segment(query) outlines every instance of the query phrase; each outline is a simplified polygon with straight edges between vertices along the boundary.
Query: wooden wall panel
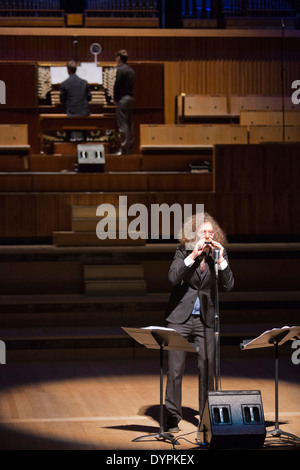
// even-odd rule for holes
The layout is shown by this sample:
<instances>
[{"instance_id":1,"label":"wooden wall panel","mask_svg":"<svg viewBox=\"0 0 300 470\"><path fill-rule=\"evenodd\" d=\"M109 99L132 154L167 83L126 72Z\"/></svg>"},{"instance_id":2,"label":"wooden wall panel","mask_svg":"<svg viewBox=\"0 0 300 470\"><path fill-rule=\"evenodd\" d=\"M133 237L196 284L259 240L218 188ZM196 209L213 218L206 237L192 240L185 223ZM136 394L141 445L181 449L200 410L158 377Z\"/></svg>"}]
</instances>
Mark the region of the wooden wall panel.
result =
<instances>
[{"instance_id":1,"label":"wooden wall panel","mask_svg":"<svg viewBox=\"0 0 300 470\"><path fill-rule=\"evenodd\" d=\"M300 193L261 193L257 192L231 193L217 193L190 191L186 192L170 191L171 192L143 193L136 193L128 199L128 205L135 203L145 203L149 208L151 203L156 204L166 203L170 205L175 203L186 204L204 204L205 209L215 217L228 235L236 236L255 237L282 235L294 237L300 234L300 221L298 215L300 211ZM71 231L71 205L98 205L104 202L108 202L117 205L119 194L105 194L60 193L52 194L44 194L0 195L0 238L7 237L8 243L10 237L52 237L52 231Z\"/></svg>"},{"instance_id":2,"label":"wooden wall panel","mask_svg":"<svg viewBox=\"0 0 300 470\"><path fill-rule=\"evenodd\" d=\"M247 31L239 30L233 31L215 30L211 31L203 30L186 31L182 30L168 31L114 29L56 28L27 29L23 28L1 28L0 35L1 52L0 60L25 61L65 61L75 58L80 61L91 61L90 45L94 42L100 42L102 47L101 60L106 61L115 61L115 52L122 48L128 49L130 60L135 61L215 60L216 58L223 60L280 60L282 50L285 61L298 60L300 37L298 31L288 31L282 44L281 31ZM77 46L73 43L75 36L77 40Z\"/></svg>"},{"instance_id":3,"label":"wooden wall panel","mask_svg":"<svg viewBox=\"0 0 300 470\"><path fill-rule=\"evenodd\" d=\"M22 158L16 154L15 155L9 154L1 154L0 157L0 172L14 172L25 171L26 167L25 169L23 158Z\"/></svg>"},{"instance_id":4,"label":"wooden wall panel","mask_svg":"<svg viewBox=\"0 0 300 470\"><path fill-rule=\"evenodd\" d=\"M38 230L36 207L36 196L29 193L23 193L15 194L0 194L0 225L1 237L25 237L23 236L32 237L37 236ZM44 210L47 214L47 209Z\"/></svg>"},{"instance_id":5,"label":"wooden wall panel","mask_svg":"<svg viewBox=\"0 0 300 470\"><path fill-rule=\"evenodd\" d=\"M140 144L142 150L157 149L163 149L167 147L180 149L183 154L185 148L212 146L219 143L225 144L242 143L248 143L248 135L247 126L215 124L164 124L162 125L141 125L140 136Z\"/></svg>"},{"instance_id":6,"label":"wooden wall panel","mask_svg":"<svg viewBox=\"0 0 300 470\"><path fill-rule=\"evenodd\" d=\"M161 191L165 192L172 191L208 191L212 190L212 174L204 174L179 173L175 174L149 174L149 191Z\"/></svg>"},{"instance_id":7,"label":"wooden wall panel","mask_svg":"<svg viewBox=\"0 0 300 470\"><path fill-rule=\"evenodd\" d=\"M154 110L156 109L160 110L164 108L163 95L163 64L157 63L134 63L132 65L136 75L135 80L135 89L134 93L135 103L135 110L140 109Z\"/></svg>"},{"instance_id":8,"label":"wooden wall panel","mask_svg":"<svg viewBox=\"0 0 300 470\"><path fill-rule=\"evenodd\" d=\"M156 191L173 191L177 189L179 191L212 190L212 174L207 174L166 172L152 173L141 172L123 173L88 173L84 174L70 173L38 173L22 174L12 173L0 174L0 184L3 192L10 193L22 192L35 193L69 193L77 192L81 193L86 191L91 192L118 192L122 193Z\"/></svg>"},{"instance_id":9,"label":"wooden wall panel","mask_svg":"<svg viewBox=\"0 0 300 470\"><path fill-rule=\"evenodd\" d=\"M228 193L279 194L293 194L300 193L300 184L298 176L299 154L300 144L278 144L240 145L224 146L220 145L215 148L214 160L215 170L215 179L216 191L219 193Z\"/></svg>"},{"instance_id":10,"label":"wooden wall panel","mask_svg":"<svg viewBox=\"0 0 300 470\"><path fill-rule=\"evenodd\" d=\"M211 94L232 96L230 95L277 95L281 96L282 91L281 78L281 64L280 60L254 60L248 61L243 58L239 60L226 60L218 58L214 60L174 61L165 62L165 80L164 87L165 97L165 123L171 124L175 122L175 97L181 93L210 95ZM292 83L300 74L300 61L286 61L284 65L284 92L286 96L291 96L294 90L291 87Z\"/></svg>"},{"instance_id":11,"label":"wooden wall panel","mask_svg":"<svg viewBox=\"0 0 300 470\"><path fill-rule=\"evenodd\" d=\"M77 294L83 292L82 271L82 267L79 263L69 262L61 262L57 260L53 261L35 261L31 262L27 260L24 262L6 262L2 263L2 268L0 272L0 295L26 294L47 294L51 293L62 294L70 293Z\"/></svg>"},{"instance_id":12,"label":"wooden wall panel","mask_svg":"<svg viewBox=\"0 0 300 470\"><path fill-rule=\"evenodd\" d=\"M38 112L37 108L33 109L25 108L6 109L2 109L2 105L0 105L0 122L8 124L28 124L28 143L31 147L31 153L39 153L39 123ZM26 93L27 89L23 89L23 92Z\"/></svg>"},{"instance_id":13,"label":"wooden wall panel","mask_svg":"<svg viewBox=\"0 0 300 470\"><path fill-rule=\"evenodd\" d=\"M200 165L201 162L205 161L212 162L212 153L209 149L207 152L200 152L193 154L187 154L169 153L165 155L159 154L147 154L142 155L142 171L179 171L184 172L188 171L190 163L196 165L194 166Z\"/></svg>"},{"instance_id":14,"label":"wooden wall panel","mask_svg":"<svg viewBox=\"0 0 300 470\"><path fill-rule=\"evenodd\" d=\"M1 104L1 109L10 109L35 108L38 104L37 81L37 63L0 63L0 79L6 84L6 104Z\"/></svg>"},{"instance_id":15,"label":"wooden wall panel","mask_svg":"<svg viewBox=\"0 0 300 470\"><path fill-rule=\"evenodd\" d=\"M33 188L31 175L24 173L20 175L17 173L5 173L0 175L0 183L1 191L4 192L16 193L17 192L31 192Z\"/></svg>"}]
</instances>

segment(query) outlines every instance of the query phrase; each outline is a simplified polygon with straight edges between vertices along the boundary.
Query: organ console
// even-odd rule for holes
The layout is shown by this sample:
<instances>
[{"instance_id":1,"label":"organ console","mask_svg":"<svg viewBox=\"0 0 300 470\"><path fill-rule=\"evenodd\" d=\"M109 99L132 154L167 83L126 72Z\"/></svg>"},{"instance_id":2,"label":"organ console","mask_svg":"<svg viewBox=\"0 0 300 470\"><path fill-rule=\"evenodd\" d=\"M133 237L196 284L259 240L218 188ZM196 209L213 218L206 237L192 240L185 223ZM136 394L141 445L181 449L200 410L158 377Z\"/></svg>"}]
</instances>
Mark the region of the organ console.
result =
<instances>
[{"instance_id":1,"label":"organ console","mask_svg":"<svg viewBox=\"0 0 300 470\"><path fill-rule=\"evenodd\" d=\"M113 90L116 74L116 67L94 67L94 63L84 63L78 67L77 74L88 81L90 85L92 94L92 99L91 106L98 105L104 106L112 104ZM60 83L67 78L67 71L65 66L48 66L40 65L38 68L38 96L40 104L46 103L56 106L60 105L59 94ZM98 74L94 73L94 68L98 69Z\"/></svg>"},{"instance_id":2,"label":"organ console","mask_svg":"<svg viewBox=\"0 0 300 470\"><path fill-rule=\"evenodd\" d=\"M56 65L65 68L65 63L49 62L42 61L33 62L0 61L0 79L6 84L6 103L1 104L0 111L0 119L3 124L26 124L28 128L28 145L30 145L30 154L49 153L62 153L54 150L55 142L64 143L66 131L69 125L64 107L59 101L59 92L60 84L51 77L51 66ZM90 104L91 116L83 118L81 123L88 132L91 143L101 142L106 144L106 153L114 153L116 149L116 136L115 109L113 102L113 90L116 72L116 67L110 62L104 63L102 65L102 83L90 83L92 95L92 100ZM134 119L135 129L135 152L139 152L139 127L141 123L164 123L163 65L159 63L142 63L134 62L132 65L136 74ZM71 125L75 124L74 118Z\"/></svg>"},{"instance_id":3,"label":"organ console","mask_svg":"<svg viewBox=\"0 0 300 470\"><path fill-rule=\"evenodd\" d=\"M80 64L76 73L83 78L87 80L90 86L92 98L90 104L91 116L68 117L65 113L64 106L60 102L60 85L63 80L67 78L66 66L59 66L39 65L37 70L38 82L38 100L40 113L39 118L40 152L44 150L45 146L57 141L62 141L66 140L66 130L84 130L88 132L87 140L92 142L99 141L108 141L112 140L115 144L116 134L115 107L113 103L113 90L116 74L116 67L98 67L93 63Z\"/></svg>"}]
</instances>

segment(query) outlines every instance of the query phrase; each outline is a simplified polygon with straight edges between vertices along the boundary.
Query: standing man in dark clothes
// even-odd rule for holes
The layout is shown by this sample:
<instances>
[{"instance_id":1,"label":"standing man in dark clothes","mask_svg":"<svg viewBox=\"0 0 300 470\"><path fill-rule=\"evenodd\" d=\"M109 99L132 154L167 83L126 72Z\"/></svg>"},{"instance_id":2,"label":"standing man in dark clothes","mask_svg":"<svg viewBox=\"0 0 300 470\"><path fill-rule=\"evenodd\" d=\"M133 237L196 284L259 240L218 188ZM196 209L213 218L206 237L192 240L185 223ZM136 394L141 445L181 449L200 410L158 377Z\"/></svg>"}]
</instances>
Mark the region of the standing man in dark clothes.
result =
<instances>
[{"instance_id":1,"label":"standing man in dark clothes","mask_svg":"<svg viewBox=\"0 0 300 470\"><path fill-rule=\"evenodd\" d=\"M219 286L224 292L230 292L234 286L234 278L230 266L225 246L226 242L226 236L222 229L213 217L205 211L202 221L197 214L184 221L180 243L176 250L168 275L172 288L166 314L167 326L175 330L189 341L194 342L198 350L196 355L198 370L199 423L200 423L207 392L214 389L215 363L215 338L214 321L216 297L215 290L216 269L218 270ZM169 350L168 355L168 367L165 402L167 416L166 431L173 433L179 432L179 422L183 418L182 405L182 383L186 358L186 352L177 350ZM219 258L215 266L214 252L217 248L219 252Z\"/></svg>"},{"instance_id":2,"label":"standing man in dark clothes","mask_svg":"<svg viewBox=\"0 0 300 470\"><path fill-rule=\"evenodd\" d=\"M134 142L134 132L133 111L134 101L133 94L135 77L135 73L131 66L127 65L128 55L127 51L124 48L116 53L117 70L116 79L114 87L114 100L116 104L116 119L118 128L120 135L120 140L121 146L120 153L125 154L129 154L133 152Z\"/></svg>"},{"instance_id":3,"label":"standing man in dark clothes","mask_svg":"<svg viewBox=\"0 0 300 470\"><path fill-rule=\"evenodd\" d=\"M76 75L77 66L75 61L72 60L67 63L67 68L69 76L61 85L60 90L60 99L61 103L65 103L67 116L86 116L90 115L89 102L91 99L91 93L90 88L87 82ZM70 140L84 140L84 136L82 132L72 131Z\"/></svg>"}]
</instances>

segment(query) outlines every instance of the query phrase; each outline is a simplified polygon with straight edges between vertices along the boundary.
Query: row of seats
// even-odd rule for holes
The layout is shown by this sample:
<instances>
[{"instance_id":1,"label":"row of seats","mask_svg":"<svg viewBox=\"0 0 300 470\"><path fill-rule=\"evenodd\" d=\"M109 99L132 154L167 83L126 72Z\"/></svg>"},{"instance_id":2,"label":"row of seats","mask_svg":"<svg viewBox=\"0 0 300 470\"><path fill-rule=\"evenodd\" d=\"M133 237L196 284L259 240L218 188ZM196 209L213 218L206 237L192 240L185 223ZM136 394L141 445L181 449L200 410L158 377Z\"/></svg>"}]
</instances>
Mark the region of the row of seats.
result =
<instances>
[{"instance_id":1,"label":"row of seats","mask_svg":"<svg viewBox=\"0 0 300 470\"><path fill-rule=\"evenodd\" d=\"M140 147L143 152L156 149L175 148L201 148L212 147L217 144L257 144L263 142L300 142L300 126L284 126L284 133L282 125L260 126L236 125L216 124L212 125L202 124L160 124L158 125L140 125Z\"/></svg>"},{"instance_id":2,"label":"row of seats","mask_svg":"<svg viewBox=\"0 0 300 470\"><path fill-rule=\"evenodd\" d=\"M252 116L245 116L245 125L218 124L140 124L140 148L143 154L160 151L173 151L185 154L207 151L206 160L214 145L243 144L256 144L270 142L300 142L300 122L296 125L283 124L267 125L252 125ZM17 165L16 171L28 170L33 171L44 171L41 165L41 160L36 158L29 162L30 147L28 144L27 125L2 125L2 130L0 138L0 153L3 157L11 154L25 157L23 163ZM109 162L109 171L157 171L172 170L168 161L166 168L161 166L154 168L147 162L134 160L130 162L131 167L124 166L122 160L118 161L112 157ZM63 169L57 159L58 155L53 156L51 162L45 160L45 171L73 170L76 160L65 162ZM13 171L15 164L6 162L1 162L1 171ZM173 170L179 171L186 169L187 161L184 161L184 167L174 166ZM77 153L75 146L69 156L76 157ZM62 159L67 155L61 155ZM299 114L295 113L298 119Z\"/></svg>"},{"instance_id":3,"label":"row of seats","mask_svg":"<svg viewBox=\"0 0 300 470\"><path fill-rule=\"evenodd\" d=\"M276 111L276 110L271 111L265 110L256 111L240 110L240 124L249 126L252 125L260 126L262 125L267 126L282 125L284 121L285 125L294 126L292 125L300 126L300 112L292 110L284 110L284 112L281 110Z\"/></svg>"},{"instance_id":4,"label":"row of seats","mask_svg":"<svg viewBox=\"0 0 300 470\"><path fill-rule=\"evenodd\" d=\"M282 109L283 105L283 101L281 96L242 95L209 95L187 94L183 93L180 95L176 96L175 109L175 118L177 123L184 122L198 118L227 118L240 117L241 111L277 111ZM292 101L290 96L284 96L284 109L288 111L299 109Z\"/></svg>"},{"instance_id":5,"label":"row of seats","mask_svg":"<svg viewBox=\"0 0 300 470\"><path fill-rule=\"evenodd\" d=\"M97 2L98 1L88 2L87 9L80 13L70 13L66 11L58 0L44 0L43 2L33 1L29 2L4 0L0 6L0 26L25 26L29 27L40 26L62 27L67 26L106 27L150 27L155 28L159 27L159 14L157 1L142 0L142 1L134 0L130 2L113 1ZM121 3L126 4L126 9L122 8Z\"/></svg>"}]
</instances>

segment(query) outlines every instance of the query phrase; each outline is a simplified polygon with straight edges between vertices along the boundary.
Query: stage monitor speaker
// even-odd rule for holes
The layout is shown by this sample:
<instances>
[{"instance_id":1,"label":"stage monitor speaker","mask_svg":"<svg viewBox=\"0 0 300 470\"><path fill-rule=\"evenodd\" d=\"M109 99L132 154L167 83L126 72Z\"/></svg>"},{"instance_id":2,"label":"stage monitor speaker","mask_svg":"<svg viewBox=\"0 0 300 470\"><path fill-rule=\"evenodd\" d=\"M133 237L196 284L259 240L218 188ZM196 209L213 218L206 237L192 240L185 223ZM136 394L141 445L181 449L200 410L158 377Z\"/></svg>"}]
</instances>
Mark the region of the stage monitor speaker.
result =
<instances>
[{"instance_id":1,"label":"stage monitor speaker","mask_svg":"<svg viewBox=\"0 0 300 470\"><path fill-rule=\"evenodd\" d=\"M104 172L105 156L104 145L100 144L78 144L77 149L77 154L78 170L81 172Z\"/></svg>"},{"instance_id":2,"label":"stage monitor speaker","mask_svg":"<svg viewBox=\"0 0 300 470\"><path fill-rule=\"evenodd\" d=\"M259 448L263 446L266 437L266 433L261 395L260 391L215 391L208 394L202 417L198 434L198 443L202 446L214 449L243 448Z\"/></svg>"}]
</instances>

